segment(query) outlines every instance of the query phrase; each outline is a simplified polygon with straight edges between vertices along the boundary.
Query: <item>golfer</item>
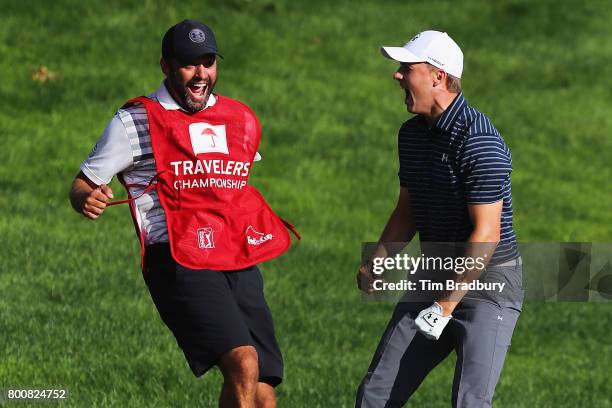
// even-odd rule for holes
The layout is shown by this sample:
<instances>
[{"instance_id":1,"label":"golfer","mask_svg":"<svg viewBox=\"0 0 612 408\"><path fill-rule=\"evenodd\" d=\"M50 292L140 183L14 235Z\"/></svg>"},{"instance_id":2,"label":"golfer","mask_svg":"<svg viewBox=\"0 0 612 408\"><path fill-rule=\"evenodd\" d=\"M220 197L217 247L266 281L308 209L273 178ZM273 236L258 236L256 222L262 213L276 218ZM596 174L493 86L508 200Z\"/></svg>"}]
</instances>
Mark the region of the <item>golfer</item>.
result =
<instances>
[{"instance_id":1,"label":"golfer","mask_svg":"<svg viewBox=\"0 0 612 408\"><path fill-rule=\"evenodd\" d=\"M397 306L377 348L369 368L358 389L356 407L402 407L431 370L453 350L457 355L451 405L455 407L490 407L522 303L521 262L513 229L510 175L512 168L511 154L505 142L487 117L469 105L462 92L460 80L463 69L463 52L445 32L425 31L418 34L402 47L381 47L382 56L400 63L394 77L404 90L407 110L415 115L401 126L398 137L400 190L397 204L369 261L360 267L357 278L361 290L371 294L376 277L372 271L373 259L392 257L418 233L423 257L453 254L454 259L479 259L462 272L452 271L452 289L434 290L416 295L407 291ZM477 280L498 283L505 291L470 290L454 283L469 285ZM435 270L441 274L448 271Z\"/></svg>"},{"instance_id":2,"label":"golfer","mask_svg":"<svg viewBox=\"0 0 612 408\"><path fill-rule=\"evenodd\" d=\"M213 31L200 21L184 20L171 27L163 36L160 65L165 78L154 94L129 100L112 118L93 150L82 164L69 193L74 210L93 220L101 216L114 197L108 184L116 174L127 190L134 222L142 247L143 275L153 300L163 321L173 333L194 375L200 376L215 365L221 369L224 379L219 403L221 407L272 407L276 405L274 388L281 383L283 376L283 359L275 336L272 316L264 298L262 277L256 264L280 255L290 246L291 240L286 228L293 228L275 214L256 190L247 183L253 161L259 159L260 124L254 113L244 104L213 92L217 77L218 48Z\"/></svg>"}]
</instances>

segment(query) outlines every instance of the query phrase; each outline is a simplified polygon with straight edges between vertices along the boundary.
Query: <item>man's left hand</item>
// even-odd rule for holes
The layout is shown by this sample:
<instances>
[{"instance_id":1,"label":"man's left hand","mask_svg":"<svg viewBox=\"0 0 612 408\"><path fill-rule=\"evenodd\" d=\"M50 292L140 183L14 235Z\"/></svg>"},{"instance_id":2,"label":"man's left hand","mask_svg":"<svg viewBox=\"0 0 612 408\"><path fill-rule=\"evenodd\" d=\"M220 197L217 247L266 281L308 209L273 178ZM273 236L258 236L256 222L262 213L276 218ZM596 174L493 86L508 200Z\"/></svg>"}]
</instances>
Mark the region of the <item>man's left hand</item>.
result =
<instances>
[{"instance_id":1,"label":"man's left hand","mask_svg":"<svg viewBox=\"0 0 612 408\"><path fill-rule=\"evenodd\" d=\"M429 307L424 309L420 312L415 320L415 323L420 333L424 335L427 339L438 340L447 324L451 319L453 315L445 316L444 317L442 307L436 301Z\"/></svg>"}]
</instances>

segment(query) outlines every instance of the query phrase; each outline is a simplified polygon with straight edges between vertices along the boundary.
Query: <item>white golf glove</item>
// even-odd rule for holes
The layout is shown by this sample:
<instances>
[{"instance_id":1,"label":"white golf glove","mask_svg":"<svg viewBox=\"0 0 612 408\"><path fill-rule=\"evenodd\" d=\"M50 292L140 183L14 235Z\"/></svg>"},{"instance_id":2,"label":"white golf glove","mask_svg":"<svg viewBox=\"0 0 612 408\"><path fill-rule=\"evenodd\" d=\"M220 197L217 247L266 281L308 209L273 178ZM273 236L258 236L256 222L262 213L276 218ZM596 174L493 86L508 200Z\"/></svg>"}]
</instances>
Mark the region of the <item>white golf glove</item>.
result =
<instances>
[{"instance_id":1,"label":"white golf glove","mask_svg":"<svg viewBox=\"0 0 612 408\"><path fill-rule=\"evenodd\" d=\"M438 340L447 324L451 319L453 315L447 316L443 316L442 308L436 301L429 307L424 309L420 312L415 320L415 323L419 331L428 339Z\"/></svg>"}]
</instances>

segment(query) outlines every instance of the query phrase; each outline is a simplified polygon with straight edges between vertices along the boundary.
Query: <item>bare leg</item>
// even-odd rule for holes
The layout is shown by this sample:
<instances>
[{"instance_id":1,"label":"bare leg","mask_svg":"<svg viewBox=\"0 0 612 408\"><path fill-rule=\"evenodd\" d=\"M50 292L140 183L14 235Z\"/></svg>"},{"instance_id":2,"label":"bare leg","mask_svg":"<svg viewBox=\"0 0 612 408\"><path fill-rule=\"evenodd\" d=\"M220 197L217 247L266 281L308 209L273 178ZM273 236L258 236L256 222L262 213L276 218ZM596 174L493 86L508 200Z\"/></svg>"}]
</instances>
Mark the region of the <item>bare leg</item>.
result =
<instances>
[{"instance_id":1,"label":"bare leg","mask_svg":"<svg viewBox=\"0 0 612 408\"><path fill-rule=\"evenodd\" d=\"M257 384L257 388L255 400L256 404L256 408L276 408L276 400L274 387L266 383L260 382Z\"/></svg>"},{"instance_id":2,"label":"bare leg","mask_svg":"<svg viewBox=\"0 0 612 408\"><path fill-rule=\"evenodd\" d=\"M241 346L231 350L221 357L219 365L224 377L224 381L219 404L220 408L255 408L255 396L258 389L258 375L259 377L257 352L253 346Z\"/></svg>"}]
</instances>

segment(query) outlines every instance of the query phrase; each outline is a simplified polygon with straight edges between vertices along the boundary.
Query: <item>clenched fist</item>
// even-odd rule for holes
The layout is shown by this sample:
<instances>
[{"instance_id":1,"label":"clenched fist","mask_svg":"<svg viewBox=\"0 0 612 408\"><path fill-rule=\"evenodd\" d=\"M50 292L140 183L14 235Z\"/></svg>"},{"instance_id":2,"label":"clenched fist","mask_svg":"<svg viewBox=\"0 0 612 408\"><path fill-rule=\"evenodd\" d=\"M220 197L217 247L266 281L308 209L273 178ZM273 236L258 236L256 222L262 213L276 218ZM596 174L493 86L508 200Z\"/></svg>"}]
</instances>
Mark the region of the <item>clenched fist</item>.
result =
<instances>
[{"instance_id":1,"label":"clenched fist","mask_svg":"<svg viewBox=\"0 0 612 408\"><path fill-rule=\"evenodd\" d=\"M91 191L85 200L81 211L85 217L92 219L96 219L102 214L106 207L108 202L113 198L113 194L111 188L106 185L102 185Z\"/></svg>"},{"instance_id":2,"label":"clenched fist","mask_svg":"<svg viewBox=\"0 0 612 408\"><path fill-rule=\"evenodd\" d=\"M97 186L87 179L81 173L74 179L70 193L70 197L71 203L74 209L88 218L94 220L98 218L103 212L107 206L109 201L114 198L112 190L108 185L104 184Z\"/></svg>"},{"instance_id":3,"label":"clenched fist","mask_svg":"<svg viewBox=\"0 0 612 408\"><path fill-rule=\"evenodd\" d=\"M357 285L360 290L367 294L370 294L374 291L372 286L374 281L374 276L372 272L372 265L370 261L360 267L356 277L357 281Z\"/></svg>"}]
</instances>

